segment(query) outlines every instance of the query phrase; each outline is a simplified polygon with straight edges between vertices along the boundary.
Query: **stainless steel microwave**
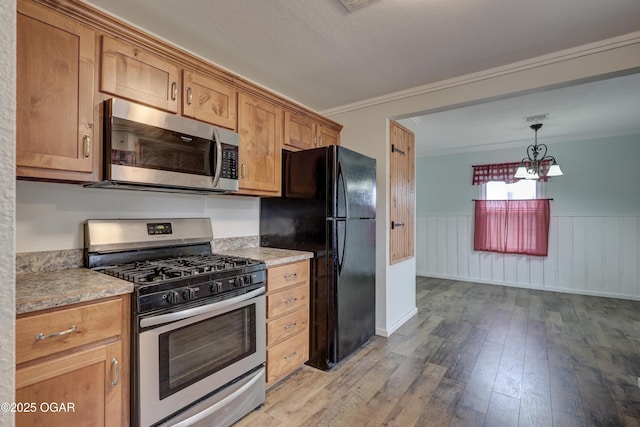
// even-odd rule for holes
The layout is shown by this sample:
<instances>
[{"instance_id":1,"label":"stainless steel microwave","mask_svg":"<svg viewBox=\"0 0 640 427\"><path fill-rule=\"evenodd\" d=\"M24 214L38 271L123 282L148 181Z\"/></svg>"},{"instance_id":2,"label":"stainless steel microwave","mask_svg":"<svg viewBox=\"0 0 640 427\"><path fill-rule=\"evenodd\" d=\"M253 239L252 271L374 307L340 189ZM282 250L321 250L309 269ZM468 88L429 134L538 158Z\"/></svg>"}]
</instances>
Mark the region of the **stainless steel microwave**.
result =
<instances>
[{"instance_id":1,"label":"stainless steel microwave","mask_svg":"<svg viewBox=\"0 0 640 427\"><path fill-rule=\"evenodd\" d=\"M238 190L238 153L239 137L237 132L161 111L117 98L104 101L103 167L104 181L87 185L91 187L134 189L158 191L196 193L233 192Z\"/></svg>"}]
</instances>

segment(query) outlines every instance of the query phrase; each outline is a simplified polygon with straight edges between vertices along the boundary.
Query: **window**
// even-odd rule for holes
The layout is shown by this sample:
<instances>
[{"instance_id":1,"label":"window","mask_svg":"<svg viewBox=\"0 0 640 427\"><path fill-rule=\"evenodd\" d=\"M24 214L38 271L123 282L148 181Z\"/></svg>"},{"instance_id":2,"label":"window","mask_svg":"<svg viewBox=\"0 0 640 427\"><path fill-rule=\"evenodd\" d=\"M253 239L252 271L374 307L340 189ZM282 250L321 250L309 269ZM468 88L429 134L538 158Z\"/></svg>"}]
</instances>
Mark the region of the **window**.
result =
<instances>
[{"instance_id":1,"label":"window","mask_svg":"<svg viewBox=\"0 0 640 427\"><path fill-rule=\"evenodd\" d=\"M512 183L507 183L500 181L491 181L487 182L481 186L481 199L490 200L517 200L536 199L539 193L537 180L523 180L525 179Z\"/></svg>"}]
</instances>

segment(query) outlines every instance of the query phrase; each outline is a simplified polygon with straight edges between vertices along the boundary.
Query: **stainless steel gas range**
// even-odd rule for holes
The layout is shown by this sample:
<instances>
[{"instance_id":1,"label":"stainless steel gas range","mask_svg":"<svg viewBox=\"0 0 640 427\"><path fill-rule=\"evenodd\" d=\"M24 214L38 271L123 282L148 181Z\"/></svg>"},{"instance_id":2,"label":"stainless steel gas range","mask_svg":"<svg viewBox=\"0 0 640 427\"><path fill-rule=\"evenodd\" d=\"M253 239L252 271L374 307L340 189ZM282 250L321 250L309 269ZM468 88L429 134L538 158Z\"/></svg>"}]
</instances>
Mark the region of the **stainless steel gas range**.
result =
<instances>
[{"instance_id":1,"label":"stainless steel gas range","mask_svg":"<svg viewBox=\"0 0 640 427\"><path fill-rule=\"evenodd\" d=\"M213 254L211 250L212 231L210 218L183 219L87 220L85 224L85 264L89 268L133 282L135 286L132 302L132 426L219 426L230 425L264 402L266 345L265 320L265 295L266 269L263 263L248 259Z\"/></svg>"}]
</instances>

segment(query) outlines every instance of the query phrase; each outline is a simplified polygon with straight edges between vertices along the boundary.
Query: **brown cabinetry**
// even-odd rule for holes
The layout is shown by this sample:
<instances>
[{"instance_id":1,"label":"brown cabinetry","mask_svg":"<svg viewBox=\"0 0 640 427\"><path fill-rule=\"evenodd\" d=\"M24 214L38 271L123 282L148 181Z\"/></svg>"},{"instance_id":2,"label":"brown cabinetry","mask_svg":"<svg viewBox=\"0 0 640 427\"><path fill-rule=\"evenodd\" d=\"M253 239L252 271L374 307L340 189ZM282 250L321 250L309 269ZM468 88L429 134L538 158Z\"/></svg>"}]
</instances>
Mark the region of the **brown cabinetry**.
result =
<instances>
[{"instance_id":1,"label":"brown cabinetry","mask_svg":"<svg viewBox=\"0 0 640 427\"><path fill-rule=\"evenodd\" d=\"M239 178L240 193L258 195L279 196L281 188L281 153L283 122L283 113L281 109L273 104L263 99L238 92L238 129L240 141L239 152Z\"/></svg>"},{"instance_id":2,"label":"brown cabinetry","mask_svg":"<svg viewBox=\"0 0 640 427\"><path fill-rule=\"evenodd\" d=\"M100 91L134 101L174 113L178 113L180 91L179 82L179 67L163 58L134 45L105 35L102 38Z\"/></svg>"},{"instance_id":3,"label":"brown cabinetry","mask_svg":"<svg viewBox=\"0 0 640 427\"><path fill-rule=\"evenodd\" d=\"M189 117L223 127L235 130L237 127L237 117L236 92L234 88L218 80L191 71L183 70L183 107L182 111L183 115Z\"/></svg>"},{"instance_id":4,"label":"brown cabinetry","mask_svg":"<svg viewBox=\"0 0 640 427\"><path fill-rule=\"evenodd\" d=\"M94 69L95 35L94 31L72 19L27 0L18 0L17 5L17 71L16 160L18 177L48 179L60 181L89 182L98 180L97 159L98 145L94 123Z\"/></svg>"},{"instance_id":5,"label":"brown cabinetry","mask_svg":"<svg viewBox=\"0 0 640 427\"><path fill-rule=\"evenodd\" d=\"M123 296L88 304L71 306L53 311L32 313L16 318L16 402L30 405L27 411L16 412L16 426L67 426L71 425L102 426L115 426L128 425L128 338L128 298Z\"/></svg>"},{"instance_id":6,"label":"brown cabinetry","mask_svg":"<svg viewBox=\"0 0 640 427\"><path fill-rule=\"evenodd\" d=\"M329 145L339 145L339 132L326 126L319 124L310 117L287 111L285 112L284 137L284 148L289 149L307 149L316 148Z\"/></svg>"},{"instance_id":7,"label":"brown cabinetry","mask_svg":"<svg viewBox=\"0 0 640 427\"><path fill-rule=\"evenodd\" d=\"M283 378L298 368L308 360L309 342L309 262L306 260L267 269L267 387Z\"/></svg>"}]
</instances>

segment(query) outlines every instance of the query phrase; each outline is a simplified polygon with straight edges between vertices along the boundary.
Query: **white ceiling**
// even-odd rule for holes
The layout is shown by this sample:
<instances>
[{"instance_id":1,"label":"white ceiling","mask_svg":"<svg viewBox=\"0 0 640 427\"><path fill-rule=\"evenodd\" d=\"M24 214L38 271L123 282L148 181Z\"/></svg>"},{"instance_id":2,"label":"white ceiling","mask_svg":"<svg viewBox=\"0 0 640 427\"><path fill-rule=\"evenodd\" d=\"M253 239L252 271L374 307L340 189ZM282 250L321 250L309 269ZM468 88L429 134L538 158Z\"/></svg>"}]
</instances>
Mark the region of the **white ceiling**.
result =
<instances>
[{"instance_id":1,"label":"white ceiling","mask_svg":"<svg viewBox=\"0 0 640 427\"><path fill-rule=\"evenodd\" d=\"M370 0L369 5L350 13L336 0L90 0L94 5L229 70L320 112L396 92L512 63L640 30L640 0L537 0ZM638 111L629 95L631 91L638 100L638 77L626 77L619 80L546 92L434 114L405 123L417 130L419 156L471 149L478 144L500 145L531 140L532 133L523 117L549 112L549 119L538 135L568 140L574 132L593 135L608 127L615 130L632 126L621 122L625 115L640 123ZM615 98L622 94L625 100Z\"/></svg>"}]
</instances>

